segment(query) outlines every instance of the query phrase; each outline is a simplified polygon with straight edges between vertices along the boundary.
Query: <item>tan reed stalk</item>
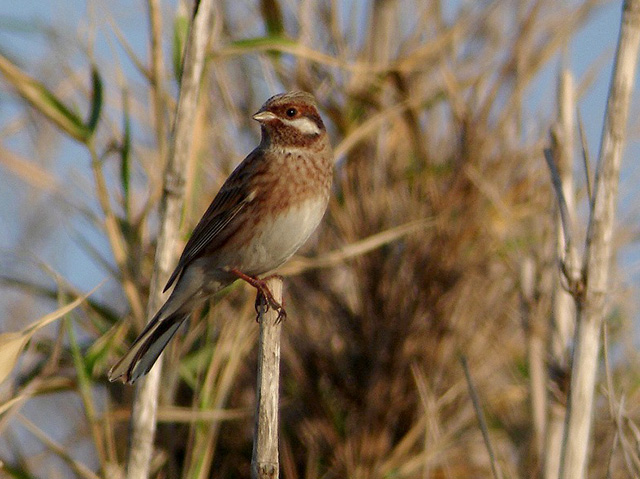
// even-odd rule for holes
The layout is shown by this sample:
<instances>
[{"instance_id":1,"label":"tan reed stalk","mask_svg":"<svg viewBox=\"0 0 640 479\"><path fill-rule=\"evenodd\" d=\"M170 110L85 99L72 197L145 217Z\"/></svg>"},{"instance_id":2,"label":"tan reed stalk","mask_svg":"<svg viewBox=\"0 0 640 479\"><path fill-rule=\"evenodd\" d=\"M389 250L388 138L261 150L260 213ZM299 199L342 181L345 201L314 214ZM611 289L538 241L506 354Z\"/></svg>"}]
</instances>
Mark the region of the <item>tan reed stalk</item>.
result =
<instances>
[{"instance_id":1,"label":"tan reed stalk","mask_svg":"<svg viewBox=\"0 0 640 479\"><path fill-rule=\"evenodd\" d=\"M589 442L593 412L593 401L600 343L600 333L607 308L607 297L613 242L613 230L618 192L619 173L624 144L631 92L634 81L640 41L640 0L629 0L624 2L620 32L608 100L591 205L584 266L585 282L583 291L576 291L578 313L575 336L575 347L572 360L571 382L560 472L560 479L583 479L586 475Z\"/></svg>"},{"instance_id":2,"label":"tan reed stalk","mask_svg":"<svg viewBox=\"0 0 640 479\"><path fill-rule=\"evenodd\" d=\"M561 277L556 273L552 304L552 316L550 332L549 357L554 370L552 388L554 392L549 399L548 421L543 458L545 479L557 479L559 471L560 457L566 410L566 391L562 378L568 376L570 338L573 333L575 322L575 307L573 298L566 289ZM554 155L569 218L575 218L575 209L573 175L573 164L575 91L573 77L569 71L564 70L559 73L558 84L558 115L557 124L554 130ZM572 277L579 275L579 260L575 245L566 243L561 219L558 212L556 220L556 253L558 258L564 258ZM572 221L569 227L573 227Z\"/></svg>"},{"instance_id":3,"label":"tan reed stalk","mask_svg":"<svg viewBox=\"0 0 640 479\"><path fill-rule=\"evenodd\" d=\"M278 312L271 308L267 311L259 310L258 319L260 330L258 353L257 394L253 450L251 469L252 479L277 479L279 475L278 433L280 346L281 323L278 318ZM282 303L282 278L276 276L267 280L267 284L277 302Z\"/></svg>"},{"instance_id":4,"label":"tan reed stalk","mask_svg":"<svg viewBox=\"0 0 640 479\"><path fill-rule=\"evenodd\" d=\"M212 5L212 0L201 0L195 8L185 49L180 89L172 140L164 176L164 190L161 202L161 220L147 312L147 317L152 317L162 303L162 290L177 259L176 245L182 214L186 166L191 150L193 126L209 34ZM129 455L127 467L127 479L143 479L149 476L151 458L155 434L157 405L162 363L159 361L137 388L133 406Z\"/></svg>"}]
</instances>

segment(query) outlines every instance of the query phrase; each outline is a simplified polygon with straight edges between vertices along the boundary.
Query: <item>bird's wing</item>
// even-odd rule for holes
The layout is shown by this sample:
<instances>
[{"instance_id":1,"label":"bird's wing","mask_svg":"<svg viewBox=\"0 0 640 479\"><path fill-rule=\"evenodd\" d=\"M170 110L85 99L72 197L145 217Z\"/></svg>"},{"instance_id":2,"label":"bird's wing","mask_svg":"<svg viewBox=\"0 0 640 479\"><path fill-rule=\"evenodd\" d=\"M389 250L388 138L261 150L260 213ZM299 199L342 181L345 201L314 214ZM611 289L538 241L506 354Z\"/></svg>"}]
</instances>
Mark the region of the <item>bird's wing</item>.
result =
<instances>
[{"instance_id":1,"label":"bird's wing","mask_svg":"<svg viewBox=\"0 0 640 479\"><path fill-rule=\"evenodd\" d=\"M203 216L194 229L192 234L185 247L177 265L163 291L168 290L187 266L206 248L210 251L216 249L216 242L220 243L225 241L227 237L221 234L245 207L249 203L254 199L254 193L246 184L255 169L255 157L259 150L254 150L234 171L225 182ZM228 230L234 231L235 227Z\"/></svg>"}]
</instances>

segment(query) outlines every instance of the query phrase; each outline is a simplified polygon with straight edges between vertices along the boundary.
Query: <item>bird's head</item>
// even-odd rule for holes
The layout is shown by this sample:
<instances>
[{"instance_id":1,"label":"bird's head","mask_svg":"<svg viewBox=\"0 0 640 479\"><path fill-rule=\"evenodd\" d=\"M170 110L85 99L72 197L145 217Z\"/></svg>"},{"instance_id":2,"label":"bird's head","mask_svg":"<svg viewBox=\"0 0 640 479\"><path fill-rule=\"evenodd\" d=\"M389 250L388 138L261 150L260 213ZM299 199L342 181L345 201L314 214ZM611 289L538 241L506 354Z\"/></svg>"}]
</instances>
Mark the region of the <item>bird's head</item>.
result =
<instances>
[{"instance_id":1,"label":"bird's head","mask_svg":"<svg viewBox=\"0 0 640 479\"><path fill-rule=\"evenodd\" d=\"M253 117L257 121L262 125L262 143L271 145L284 146L313 146L326 140L326 129L318 111L316 101L310 93L295 91L270 97Z\"/></svg>"}]
</instances>

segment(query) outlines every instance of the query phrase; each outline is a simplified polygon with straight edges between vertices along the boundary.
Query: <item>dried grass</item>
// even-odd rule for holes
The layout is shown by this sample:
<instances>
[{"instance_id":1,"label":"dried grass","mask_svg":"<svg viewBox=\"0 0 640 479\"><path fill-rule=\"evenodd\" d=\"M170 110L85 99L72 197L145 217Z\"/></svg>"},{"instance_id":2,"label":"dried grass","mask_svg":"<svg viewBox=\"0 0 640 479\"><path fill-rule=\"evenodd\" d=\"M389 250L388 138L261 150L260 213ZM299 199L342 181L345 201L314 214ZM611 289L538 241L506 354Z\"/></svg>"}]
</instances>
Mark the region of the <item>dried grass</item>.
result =
<instances>
[{"instance_id":1,"label":"dried grass","mask_svg":"<svg viewBox=\"0 0 640 479\"><path fill-rule=\"evenodd\" d=\"M550 1L472 3L444 18L439 2L388 0L346 6L334 1L292 3L266 0L220 5L201 97L189 164L182 241L229 172L258 140L250 116L270 93L298 88L316 93L338 154L334 190L328 212L316 237L289 266L284 292L290 317L283 327L281 409L281 473L283 478L429 478L490 477L491 469L458 356L465 355L484 408L497 461L505 477L536 477L541 467L533 439L525 329L521 323L520 268L523 255L533 257L538 273L532 307L541 322L549 317L551 286L543 278L552 261L554 227L553 194L541 151L552 119L532 120L526 113L527 89L542 70L549 67L596 6L594 1L564 7ZM144 76L114 72L111 60L97 60L107 103L95 133L81 143L85 167L76 171L93 196L81 194L53 165L33 163L15 152L0 160L0 165L35 191L51 198L51 209L72 202L72 214L91 220L72 224L116 287L71 316L83 355L75 363L63 329L57 337L37 335L28 351L34 360L20 366L1 401L21 398L6 408L15 411L36 394L46 398L51 389L72 391L98 402L91 427L83 416L76 417L78 436L101 444L102 467L83 476L118 477L126 456L126 418L131 402L131 388L107 384L105 372L141 327L153 263L166 140L176 82L168 66L163 66L154 42L154 59L133 58ZM253 292L236 284L195 315L188 329L166 352L154 477L249 477L254 400L257 327L252 318ZM617 392L614 409L600 400L594 440L607 446L595 449L590 469L593 477L618 476L637 466L637 455L626 446L637 433L636 367L624 372L613 364L610 379ZM39 80L66 104L91 105L91 90L55 76ZM52 136L39 109L24 102L13 124L27 125L37 143L39 132ZM17 471L38 473L29 455L17 452L1 459ZM153 9L154 35L161 35L166 50L175 26L166 18L160 27ZM125 42L116 17L100 25ZM0 152L12 149L5 144L18 127L0 137ZM77 381L79 369L85 371L90 392ZM28 290L35 300L45 300L46 290ZM124 126L125 120L132 124L128 147ZM48 354L58 348L55 364L47 364ZM123 90L130 92L128 105L121 100ZM0 428L14 428L15 416ZM162 77L161 88L148 79Z\"/></svg>"}]
</instances>

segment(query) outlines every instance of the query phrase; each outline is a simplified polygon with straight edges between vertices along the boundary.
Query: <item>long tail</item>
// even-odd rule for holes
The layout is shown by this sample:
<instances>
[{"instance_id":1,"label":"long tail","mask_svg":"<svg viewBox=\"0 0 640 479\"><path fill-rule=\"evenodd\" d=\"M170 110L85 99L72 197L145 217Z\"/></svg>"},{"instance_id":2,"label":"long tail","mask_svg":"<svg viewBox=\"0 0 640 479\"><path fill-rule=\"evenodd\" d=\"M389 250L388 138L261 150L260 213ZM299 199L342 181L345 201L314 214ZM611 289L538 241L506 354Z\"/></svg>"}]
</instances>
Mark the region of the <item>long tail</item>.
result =
<instances>
[{"instance_id":1,"label":"long tail","mask_svg":"<svg viewBox=\"0 0 640 479\"><path fill-rule=\"evenodd\" d=\"M125 383L132 384L140 377L146 374L153 366L165 347L188 316L181 308L177 311L167 314L165 304L149 323L135 341L127 353L109 370L108 379L112 382L120 379Z\"/></svg>"}]
</instances>

